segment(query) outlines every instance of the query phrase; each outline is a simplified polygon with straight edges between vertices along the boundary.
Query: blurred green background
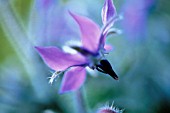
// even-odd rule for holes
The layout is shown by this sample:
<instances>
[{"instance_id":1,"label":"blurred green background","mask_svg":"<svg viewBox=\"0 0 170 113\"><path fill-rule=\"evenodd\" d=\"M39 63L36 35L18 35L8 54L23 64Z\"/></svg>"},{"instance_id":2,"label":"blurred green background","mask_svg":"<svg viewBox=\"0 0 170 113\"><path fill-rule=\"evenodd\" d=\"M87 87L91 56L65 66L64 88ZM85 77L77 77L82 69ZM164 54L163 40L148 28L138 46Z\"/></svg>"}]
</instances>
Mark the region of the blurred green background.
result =
<instances>
[{"instance_id":1,"label":"blurred green background","mask_svg":"<svg viewBox=\"0 0 170 113\"><path fill-rule=\"evenodd\" d=\"M73 113L77 112L78 106L76 99L76 92L72 92L60 95L58 91L61 81L61 77L52 85L48 84L48 79L46 78L51 76L51 70L45 64L34 49L34 45L55 45L59 46L63 45L65 40L72 38L78 41L79 35L77 28L73 27L75 23L66 14L68 10L70 10L86 16L90 18L100 25L102 24L100 15L104 0L82 0L53 0L53 5L47 5L48 10L44 11L41 6L44 5L32 0L0 0L0 113ZM111 103L115 101L115 106L124 109L124 113L170 113L170 50L170 1L166 0L157 0L144 12L147 13L145 27L142 29L145 31L145 35L132 39L127 37L134 37L126 35L121 23L122 20L115 23L115 27L121 29L123 33L121 35L109 36L107 42L112 45L113 45L114 49L106 58L108 59L119 76L119 81L116 81L107 75L95 71L92 75L89 71L85 83L81 89L83 93L85 102L85 107L89 113L94 113L107 102ZM122 7L128 3L128 0L114 0L114 3L117 9L118 14L123 14ZM47 21L52 19L50 18L54 18L57 26L53 29L47 24L51 24ZM56 32L50 32L56 28ZM142 32L144 31L133 31L135 32ZM47 32L43 32L45 28ZM37 3L40 6L36 6ZM50 17L46 17L47 14Z\"/></svg>"}]
</instances>

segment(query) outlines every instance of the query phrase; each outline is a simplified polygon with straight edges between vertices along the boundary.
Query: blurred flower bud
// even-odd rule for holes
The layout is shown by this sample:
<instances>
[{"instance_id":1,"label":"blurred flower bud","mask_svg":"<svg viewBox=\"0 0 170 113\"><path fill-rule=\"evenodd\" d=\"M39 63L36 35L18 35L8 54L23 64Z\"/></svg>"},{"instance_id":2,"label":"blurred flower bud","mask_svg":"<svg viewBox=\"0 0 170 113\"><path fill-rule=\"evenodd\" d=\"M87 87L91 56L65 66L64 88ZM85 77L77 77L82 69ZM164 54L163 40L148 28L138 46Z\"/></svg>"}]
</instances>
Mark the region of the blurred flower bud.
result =
<instances>
[{"instance_id":1,"label":"blurred flower bud","mask_svg":"<svg viewBox=\"0 0 170 113\"><path fill-rule=\"evenodd\" d=\"M107 105L105 105L105 106L100 108L97 113L123 113L123 110L121 110L113 106L113 102L111 106Z\"/></svg>"}]
</instances>

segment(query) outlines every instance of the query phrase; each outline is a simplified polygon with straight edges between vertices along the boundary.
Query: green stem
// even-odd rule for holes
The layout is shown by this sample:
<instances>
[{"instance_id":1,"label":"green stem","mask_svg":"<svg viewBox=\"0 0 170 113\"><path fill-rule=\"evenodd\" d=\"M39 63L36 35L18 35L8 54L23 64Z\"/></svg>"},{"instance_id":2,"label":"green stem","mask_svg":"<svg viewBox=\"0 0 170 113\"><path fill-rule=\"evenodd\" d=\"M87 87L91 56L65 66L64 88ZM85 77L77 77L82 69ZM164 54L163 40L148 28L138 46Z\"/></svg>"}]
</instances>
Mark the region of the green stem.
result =
<instances>
[{"instance_id":1,"label":"green stem","mask_svg":"<svg viewBox=\"0 0 170 113\"><path fill-rule=\"evenodd\" d=\"M77 109L76 113L87 113L86 106L87 108L84 96L83 91L84 90L80 89L75 92L76 94L76 104L77 102L76 111Z\"/></svg>"}]
</instances>

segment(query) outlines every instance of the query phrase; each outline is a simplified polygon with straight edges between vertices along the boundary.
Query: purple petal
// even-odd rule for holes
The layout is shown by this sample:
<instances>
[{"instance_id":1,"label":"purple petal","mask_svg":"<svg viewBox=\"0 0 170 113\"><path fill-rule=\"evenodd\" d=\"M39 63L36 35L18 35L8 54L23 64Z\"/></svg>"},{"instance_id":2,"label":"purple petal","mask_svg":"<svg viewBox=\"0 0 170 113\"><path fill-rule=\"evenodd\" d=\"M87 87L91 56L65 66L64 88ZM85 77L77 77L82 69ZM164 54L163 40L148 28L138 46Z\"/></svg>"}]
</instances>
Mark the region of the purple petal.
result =
<instances>
[{"instance_id":1,"label":"purple petal","mask_svg":"<svg viewBox=\"0 0 170 113\"><path fill-rule=\"evenodd\" d=\"M63 93L68 91L72 91L76 90L80 88L84 82L86 77L86 72L84 67L75 67L65 73L64 77L62 81L62 85L60 91L60 93Z\"/></svg>"},{"instance_id":2,"label":"purple petal","mask_svg":"<svg viewBox=\"0 0 170 113\"><path fill-rule=\"evenodd\" d=\"M100 41L100 45L103 45L100 47L104 47L105 43L106 37L110 28L113 26L114 22L120 19L120 17L115 15L117 15L116 9L114 5L112 0L105 0L105 3L102 9L102 19L104 26L101 32L102 32L102 35Z\"/></svg>"},{"instance_id":3,"label":"purple petal","mask_svg":"<svg viewBox=\"0 0 170 113\"><path fill-rule=\"evenodd\" d=\"M106 38L108 34L108 32L113 25L114 22L120 19L120 16L116 16L112 18L106 23L106 26L105 24L101 32L101 37L99 42L100 44L99 48L100 47L104 47Z\"/></svg>"},{"instance_id":4,"label":"purple petal","mask_svg":"<svg viewBox=\"0 0 170 113\"><path fill-rule=\"evenodd\" d=\"M61 71L66 69L71 66L80 65L87 64L87 62L85 58L86 57L84 57L79 54L71 54L65 53L61 50L59 48L53 47L35 47L38 51L44 61L48 66L54 70L59 71Z\"/></svg>"},{"instance_id":5,"label":"purple petal","mask_svg":"<svg viewBox=\"0 0 170 113\"><path fill-rule=\"evenodd\" d=\"M94 22L86 17L81 16L74 14L70 12L70 14L75 20L78 24L80 28L81 34L81 39L84 47L88 49L89 51L93 52L97 52L98 46L99 46L100 34L100 29L98 25Z\"/></svg>"},{"instance_id":6,"label":"purple petal","mask_svg":"<svg viewBox=\"0 0 170 113\"><path fill-rule=\"evenodd\" d=\"M106 51L107 52L114 50L112 49L114 48L110 45L107 45L107 43L104 47L104 48Z\"/></svg>"},{"instance_id":7,"label":"purple petal","mask_svg":"<svg viewBox=\"0 0 170 113\"><path fill-rule=\"evenodd\" d=\"M102 20L104 25L112 18L116 15L116 9L114 5L112 0L105 0L104 7L103 5L101 16L102 14Z\"/></svg>"}]
</instances>

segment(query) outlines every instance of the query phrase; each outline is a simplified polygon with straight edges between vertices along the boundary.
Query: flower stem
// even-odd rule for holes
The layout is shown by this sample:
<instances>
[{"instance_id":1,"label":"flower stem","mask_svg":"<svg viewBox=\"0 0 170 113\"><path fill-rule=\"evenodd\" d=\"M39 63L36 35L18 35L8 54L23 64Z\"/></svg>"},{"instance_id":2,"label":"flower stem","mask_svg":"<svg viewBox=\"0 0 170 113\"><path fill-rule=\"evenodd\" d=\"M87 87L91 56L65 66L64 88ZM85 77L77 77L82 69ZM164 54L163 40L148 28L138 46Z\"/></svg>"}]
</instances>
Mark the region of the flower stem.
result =
<instances>
[{"instance_id":1,"label":"flower stem","mask_svg":"<svg viewBox=\"0 0 170 113\"><path fill-rule=\"evenodd\" d=\"M76 101L77 105L76 106L76 111L77 109L76 113L87 113L86 106L85 97L84 99L83 91L84 90L80 89L75 92L76 94Z\"/></svg>"},{"instance_id":2,"label":"flower stem","mask_svg":"<svg viewBox=\"0 0 170 113\"><path fill-rule=\"evenodd\" d=\"M1 23L3 27L2 28L8 40L12 46L16 53L18 57L22 64L25 71L29 77L36 93L38 96L44 98L45 95L46 97L46 93L44 89L48 87L42 83L44 82L43 80L45 79L38 80L41 78L36 75L40 75L45 77L43 69L43 68L38 61L39 61L37 56L36 58L35 47L34 49L33 44L29 37L27 32L24 29L24 28L21 23L22 23L15 12L12 7L12 4L10 0L0 0L0 25ZM41 86L39 85L36 84L41 84Z\"/></svg>"}]
</instances>

